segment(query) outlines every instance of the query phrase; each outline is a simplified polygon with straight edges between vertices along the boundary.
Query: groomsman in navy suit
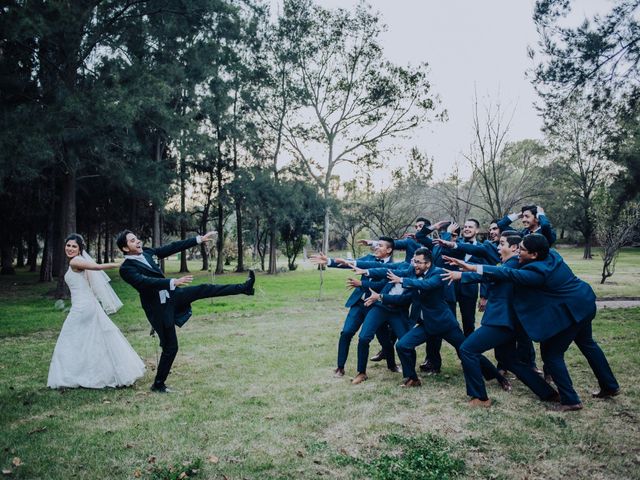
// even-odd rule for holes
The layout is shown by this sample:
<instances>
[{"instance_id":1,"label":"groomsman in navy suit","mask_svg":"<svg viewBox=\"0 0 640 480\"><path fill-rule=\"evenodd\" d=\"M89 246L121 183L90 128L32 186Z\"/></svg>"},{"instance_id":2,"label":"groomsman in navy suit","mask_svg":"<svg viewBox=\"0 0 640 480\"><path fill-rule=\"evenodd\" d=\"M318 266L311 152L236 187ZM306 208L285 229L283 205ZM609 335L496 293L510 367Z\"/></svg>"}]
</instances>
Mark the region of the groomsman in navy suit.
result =
<instances>
[{"instance_id":1,"label":"groomsman in navy suit","mask_svg":"<svg viewBox=\"0 0 640 480\"><path fill-rule=\"evenodd\" d=\"M357 286L349 283L354 288L345 305L349 310L339 337L338 347L337 366L334 372L334 376L342 378L345 374L345 366L348 356L351 341L362 325L366 316L369 312L370 306L365 305L365 301L371 294L371 289L378 290L384 287L385 281L372 282L368 277L362 277ZM383 236L376 243L373 255L369 254L359 258L358 261L372 261L378 265L390 263L395 241L389 237ZM395 371L395 360L387 329L382 327L378 333L378 337L387 356L389 368ZM334 259L322 254L310 256L310 260L314 263L331 267L350 269L351 265L342 259Z\"/></svg>"},{"instance_id":2,"label":"groomsman in navy suit","mask_svg":"<svg viewBox=\"0 0 640 480\"><path fill-rule=\"evenodd\" d=\"M604 354L592 337L592 321L596 314L595 295L590 285L576 277L557 251L549 249L549 243L544 235L532 234L524 237L520 246L519 268L479 265L471 267L489 279L514 282L514 306L518 319L531 339L541 342L541 353L545 368L550 374L559 391L561 402L559 410L570 411L582 409L583 405L574 389L564 359L564 353L574 341L587 360L598 381L600 390L592 394L596 398L605 398L619 395L620 388Z\"/></svg>"},{"instance_id":3,"label":"groomsman in navy suit","mask_svg":"<svg viewBox=\"0 0 640 480\"><path fill-rule=\"evenodd\" d=\"M495 347L495 355L505 368L512 372L535 393L543 400L547 401L559 399L557 392L526 364L517 359L516 338L525 337L530 342L517 319L514 308L513 286L511 282L494 281L490 283L488 301L481 323L481 327L468 337L459 349L465 376L465 380L472 390L479 392L481 396L471 400L470 405L490 407L491 402L486 393L485 385L481 375L480 360L482 353ZM522 238L513 231L507 231L502 234L499 245L502 263L505 267L518 268L518 249ZM483 281L483 276L476 273L463 273L459 271L448 271L442 278L447 281L476 282ZM466 263L460 260L447 257L448 261L461 268L467 267Z\"/></svg>"},{"instance_id":4,"label":"groomsman in navy suit","mask_svg":"<svg viewBox=\"0 0 640 480\"><path fill-rule=\"evenodd\" d=\"M397 276L391 269L386 272L390 282L411 290L411 308L410 319L416 323L415 327L409 330L396 344L396 349L401 360L405 387L414 387L422 385L415 370L416 364L416 355L415 348L426 341L428 337L433 337L443 339L452 345L457 352L465 337L447 303L443 294L445 284L440 275L445 272L433 264L431 254L427 248L420 248L415 253L413 261L413 270L397 271ZM510 388L507 381L497 371L494 365L484 356L481 360L483 373L487 379L496 378L504 388ZM367 274L373 278L378 278L383 275L385 268L369 269ZM476 398L479 393L468 389L468 394Z\"/></svg>"},{"instance_id":5,"label":"groomsman in navy suit","mask_svg":"<svg viewBox=\"0 0 640 480\"><path fill-rule=\"evenodd\" d=\"M450 250L458 250L471 259L483 258L485 263L491 265L498 265L501 261L501 255L499 251L500 238L503 233L510 231L521 237L520 233L513 230L506 230L502 232L499 225L504 225L495 220L490 223L489 230L489 239L482 242L483 243L453 242L442 239L434 240L434 242ZM525 335L518 336L517 347L517 358L527 365L534 371L539 374L543 372L537 368L535 350L532 341ZM498 368L504 375L506 368L498 358ZM481 304L479 310L484 312L485 304Z\"/></svg>"},{"instance_id":6,"label":"groomsman in navy suit","mask_svg":"<svg viewBox=\"0 0 640 480\"><path fill-rule=\"evenodd\" d=\"M522 236L536 233L544 235L551 247L556 241L556 233L545 214L544 209L540 206L528 205L522 207L520 213L512 213L507 215L497 222L498 227L503 231L507 230L514 220L521 219L524 227L520 232Z\"/></svg>"}]
</instances>

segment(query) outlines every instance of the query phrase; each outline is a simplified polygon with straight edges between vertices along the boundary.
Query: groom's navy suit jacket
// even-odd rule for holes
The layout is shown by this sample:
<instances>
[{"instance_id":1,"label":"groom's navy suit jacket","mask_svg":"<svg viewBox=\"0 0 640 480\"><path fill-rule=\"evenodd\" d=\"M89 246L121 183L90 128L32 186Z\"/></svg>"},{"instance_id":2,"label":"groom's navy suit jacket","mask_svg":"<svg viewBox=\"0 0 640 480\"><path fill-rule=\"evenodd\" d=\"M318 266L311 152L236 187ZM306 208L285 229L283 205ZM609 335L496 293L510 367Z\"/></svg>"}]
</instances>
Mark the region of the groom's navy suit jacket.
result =
<instances>
[{"instance_id":1,"label":"groom's navy suit jacket","mask_svg":"<svg viewBox=\"0 0 640 480\"><path fill-rule=\"evenodd\" d=\"M153 328L157 331L163 326L177 325L182 326L190 317L192 312L189 304L178 310L175 305L175 300L178 294L177 289L170 291L170 279L166 278L153 258L155 255L159 260L197 245L196 237L182 241L178 241L158 248L144 248L142 253L152 268L137 260L127 258L120 267L120 274L122 278L139 292L142 307ZM160 290L168 290L170 296L166 299L166 303L161 303L159 294Z\"/></svg>"},{"instance_id":2,"label":"groom's navy suit jacket","mask_svg":"<svg viewBox=\"0 0 640 480\"><path fill-rule=\"evenodd\" d=\"M510 268L503 266L483 266L483 275L492 280L514 282L514 307L520 322L531 339L535 341L545 341L576 323L593 319L596 312L595 295L591 287L585 282L576 277L569 267L555 250L551 250L545 260L531 262L516 268Z\"/></svg>"}]
</instances>

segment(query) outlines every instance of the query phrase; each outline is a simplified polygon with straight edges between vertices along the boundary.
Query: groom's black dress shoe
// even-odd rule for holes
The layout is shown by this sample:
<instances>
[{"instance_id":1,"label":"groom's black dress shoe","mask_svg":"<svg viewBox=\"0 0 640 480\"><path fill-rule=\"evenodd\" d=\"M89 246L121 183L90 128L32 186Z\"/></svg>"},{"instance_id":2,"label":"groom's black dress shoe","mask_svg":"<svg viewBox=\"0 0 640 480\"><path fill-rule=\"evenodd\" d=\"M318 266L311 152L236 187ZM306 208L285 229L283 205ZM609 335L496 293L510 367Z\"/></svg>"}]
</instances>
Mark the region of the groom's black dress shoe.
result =
<instances>
[{"instance_id":1,"label":"groom's black dress shoe","mask_svg":"<svg viewBox=\"0 0 640 480\"><path fill-rule=\"evenodd\" d=\"M149 389L153 392L160 393L174 393L175 391L169 388L164 384L160 385L152 384L151 388Z\"/></svg>"},{"instance_id":2,"label":"groom's black dress shoe","mask_svg":"<svg viewBox=\"0 0 640 480\"><path fill-rule=\"evenodd\" d=\"M255 273L253 270L249 270L248 278L246 282L245 283L245 294L248 295L254 295L255 293L254 285L255 283Z\"/></svg>"}]
</instances>

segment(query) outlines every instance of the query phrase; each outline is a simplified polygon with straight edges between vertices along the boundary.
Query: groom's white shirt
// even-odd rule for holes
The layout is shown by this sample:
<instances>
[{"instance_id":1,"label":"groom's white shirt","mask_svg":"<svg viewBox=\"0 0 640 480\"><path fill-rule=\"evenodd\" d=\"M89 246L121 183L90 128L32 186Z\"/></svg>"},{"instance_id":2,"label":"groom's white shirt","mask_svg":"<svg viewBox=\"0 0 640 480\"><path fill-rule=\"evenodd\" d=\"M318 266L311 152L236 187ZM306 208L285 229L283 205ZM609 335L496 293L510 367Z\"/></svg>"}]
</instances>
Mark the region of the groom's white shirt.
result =
<instances>
[{"instance_id":1,"label":"groom's white shirt","mask_svg":"<svg viewBox=\"0 0 640 480\"><path fill-rule=\"evenodd\" d=\"M138 261L144 264L151 269L153 268L146 259L143 254L138 255L124 255L125 260L128 259ZM169 291L165 290L161 290L159 293L160 303L162 304L166 303L166 299L170 297ZM171 291L175 290L175 286L174 279L170 279L170 289Z\"/></svg>"},{"instance_id":2,"label":"groom's white shirt","mask_svg":"<svg viewBox=\"0 0 640 480\"><path fill-rule=\"evenodd\" d=\"M125 260L128 259L139 261L144 264L151 269L153 268L146 259L142 253L138 255L124 255ZM169 291L165 290L159 291L160 303L162 304L166 303L166 299L170 297ZM172 292L176 288L174 279L170 279L170 289ZM202 243L202 236L198 235L196 238L198 244Z\"/></svg>"}]
</instances>

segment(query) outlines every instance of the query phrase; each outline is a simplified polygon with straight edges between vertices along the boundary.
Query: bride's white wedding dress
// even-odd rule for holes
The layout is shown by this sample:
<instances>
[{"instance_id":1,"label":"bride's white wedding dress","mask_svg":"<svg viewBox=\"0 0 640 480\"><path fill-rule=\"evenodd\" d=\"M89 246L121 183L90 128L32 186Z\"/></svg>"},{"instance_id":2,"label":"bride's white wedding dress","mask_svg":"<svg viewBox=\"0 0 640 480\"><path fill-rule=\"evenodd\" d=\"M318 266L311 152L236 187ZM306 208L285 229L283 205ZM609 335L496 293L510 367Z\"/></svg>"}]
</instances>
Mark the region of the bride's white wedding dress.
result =
<instances>
[{"instance_id":1,"label":"bride's white wedding dress","mask_svg":"<svg viewBox=\"0 0 640 480\"><path fill-rule=\"evenodd\" d=\"M95 296L84 271L76 272L69 268L64 277L71 293L71 308L62 328L56 344L50 366L47 385L51 388L72 387L99 388L131 385L144 374L144 364L115 324L109 318Z\"/></svg>"}]
</instances>

